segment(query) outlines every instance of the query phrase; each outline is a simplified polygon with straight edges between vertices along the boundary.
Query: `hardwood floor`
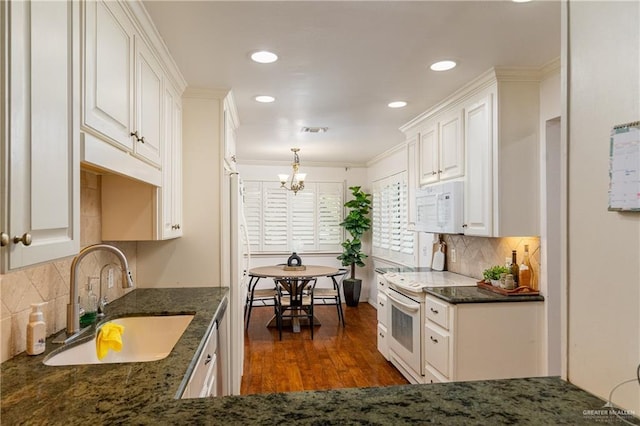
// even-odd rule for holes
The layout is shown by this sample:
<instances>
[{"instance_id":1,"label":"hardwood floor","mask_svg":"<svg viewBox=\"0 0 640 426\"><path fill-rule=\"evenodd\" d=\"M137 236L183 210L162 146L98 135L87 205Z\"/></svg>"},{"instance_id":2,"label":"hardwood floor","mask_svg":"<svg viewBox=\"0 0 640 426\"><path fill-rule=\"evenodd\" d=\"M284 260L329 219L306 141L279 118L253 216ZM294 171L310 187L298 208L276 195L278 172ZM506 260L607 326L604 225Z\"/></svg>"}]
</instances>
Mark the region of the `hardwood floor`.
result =
<instances>
[{"instance_id":1,"label":"hardwood floor","mask_svg":"<svg viewBox=\"0 0 640 426\"><path fill-rule=\"evenodd\" d=\"M245 333L245 350L244 371L241 387L241 395L251 394L360 387L383 386L409 383L377 350L377 312L372 306L365 302L356 307L344 307L346 327L338 323L335 306L316 306L315 313L323 325L314 327L314 340L310 339L309 326L302 326L301 333L293 333L290 328L283 329L282 341L278 337L277 327L265 327L273 315L273 308L253 308L249 329Z\"/></svg>"}]
</instances>

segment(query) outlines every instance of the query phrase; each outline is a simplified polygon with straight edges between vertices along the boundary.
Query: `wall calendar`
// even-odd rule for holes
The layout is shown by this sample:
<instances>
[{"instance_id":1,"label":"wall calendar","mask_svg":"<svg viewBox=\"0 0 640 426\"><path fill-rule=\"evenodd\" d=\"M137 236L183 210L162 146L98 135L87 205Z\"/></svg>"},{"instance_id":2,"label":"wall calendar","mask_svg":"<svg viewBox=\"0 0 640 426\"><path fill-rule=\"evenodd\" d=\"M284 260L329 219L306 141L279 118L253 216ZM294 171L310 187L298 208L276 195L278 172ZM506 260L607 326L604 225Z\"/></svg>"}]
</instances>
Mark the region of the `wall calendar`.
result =
<instances>
[{"instance_id":1,"label":"wall calendar","mask_svg":"<svg viewBox=\"0 0 640 426\"><path fill-rule=\"evenodd\" d=\"M640 212L640 121L614 126L611 131L610 144L610 162L609 175L610 179L609 190L609 211L633 211Z\"/></svg>"}]
</instances>

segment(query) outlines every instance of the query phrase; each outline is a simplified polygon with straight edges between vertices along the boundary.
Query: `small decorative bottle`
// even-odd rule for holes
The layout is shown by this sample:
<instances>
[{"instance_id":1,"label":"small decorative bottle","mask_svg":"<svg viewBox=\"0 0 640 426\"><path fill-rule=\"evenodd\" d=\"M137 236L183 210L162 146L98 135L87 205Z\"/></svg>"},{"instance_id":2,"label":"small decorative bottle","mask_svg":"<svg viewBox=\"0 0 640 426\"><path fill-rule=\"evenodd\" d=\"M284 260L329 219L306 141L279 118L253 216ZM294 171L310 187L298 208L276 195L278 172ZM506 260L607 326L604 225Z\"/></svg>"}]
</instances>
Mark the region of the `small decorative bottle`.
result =
<instances>
[{"instance_id":1,"label":"small decorative bottle","mask_svg":"<svg viewBox=\"0 0 640 426\"><path fill-rule=\"evenodd\" d=\"M521 263L519 267L519 285L529 287L534 289L533 280L533 272L530 261L528 245L525 245L524 251L524 255Z\"/></svg>"},{"instance_id":2,"label":"small decorative bottle","mask_svg":"<svg viewBox=\"0 0 640 426\"><path fill-rule=\"evenodd\" d=\"M515 287L516 287L520 286L519 279L519 269L517 261L517 257L516 250L512 250L512 257L511 261L510 272L513 276L514 283Z\"/></svg>"}]
</instances>

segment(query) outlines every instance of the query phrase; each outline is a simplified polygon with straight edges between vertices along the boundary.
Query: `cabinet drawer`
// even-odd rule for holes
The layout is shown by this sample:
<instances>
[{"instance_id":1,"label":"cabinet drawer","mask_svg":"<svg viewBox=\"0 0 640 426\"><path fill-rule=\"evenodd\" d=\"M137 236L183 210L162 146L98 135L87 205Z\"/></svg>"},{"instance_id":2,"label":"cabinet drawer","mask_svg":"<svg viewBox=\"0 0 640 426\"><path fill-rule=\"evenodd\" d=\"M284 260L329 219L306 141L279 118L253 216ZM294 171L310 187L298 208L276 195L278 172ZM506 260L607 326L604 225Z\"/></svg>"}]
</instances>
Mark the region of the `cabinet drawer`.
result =
<instances>
[{"instance_id":1,"label":"cabinet drawer","mask_svg":"<svg viewBox=\"0 0 640 426\"><path fill-rule=\"evenodd\" d=\"M387 335L387 328L382 324L378 323L377 332L377 348L380 353L384 356L386 360L389 360L388 342L386 337Z\"/></svg>"},{"instance_id":2,"label":"cabinet drawer","mask_svg":"<svg viewBox=\"0 0 640 426\"><path fill-rule=\"evenodd\" d=\"M428 384L435 383L445 383L450 381L439 374L431 367L430 368L427 364L427 368L425 368L425 379L424 383Z\"/></svg>"},{"instance_id":3,"label":"cabinet drawer","mask_svg":"<svg viewBox=\"0 0 640 426\"><path fill-rule=\"evenodd\" d=\"M377 318L378 322L384 325L388 325L388 299L386 294L378 292L377 311Z\"/></svg>"},{"instance_id":4,"label":"cabinet drawer","mask_svg":"<svg viewBox=\"0 0 640 426\"><path fill-rule=\"evenodd\" d=\"M427 364L430 365L446 377L449 378L449 336L447 332L442 332L431 326L427 325L426 328L425 351Z\"/></svg>"},{"instance_id":5,"label":"cabinet drawer","mask_svg":"<svg viewBox=\"0 0 640 426\"><path fill-rule=\"evenodd\" d=\"M378 293L382 292L386 293L387 291L388 286L387 281L382 275L378 274L377 277L377 285Z\"/></svg>"},{"instance_id":6,"label":"cabinet drawer","mask_svg":"<svg viewBox=\"0 0 640 426\"><path fill-rule=\"evenodd\" d=\"M447 330L449 330L449 305L434 298L426 297L426 318L431 321L432 321Z\"/></svg>"}]
</instances>

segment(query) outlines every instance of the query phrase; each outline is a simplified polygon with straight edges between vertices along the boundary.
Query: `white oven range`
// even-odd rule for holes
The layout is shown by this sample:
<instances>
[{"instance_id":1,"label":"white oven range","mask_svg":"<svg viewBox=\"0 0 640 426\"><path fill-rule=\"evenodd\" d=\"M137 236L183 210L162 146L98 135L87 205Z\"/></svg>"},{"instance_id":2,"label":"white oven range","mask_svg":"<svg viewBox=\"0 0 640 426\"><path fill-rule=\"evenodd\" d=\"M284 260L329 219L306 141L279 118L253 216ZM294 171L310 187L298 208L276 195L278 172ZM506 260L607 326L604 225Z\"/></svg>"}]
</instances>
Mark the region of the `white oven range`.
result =
<instances>
[{"instance_id":1,"label":"white oven range","mask_svg":"<svg viewBox=\"0 0 640 426\"><path fill-rule=\"evenodd\" d=\"M388 289L387 293L389 309L389 357L394 366L412 383L424 383L426 360L425 362L426 316L426 295L424 288L435 287L466 286L476 286L475 279L450 272L429 271L423 272L385 273L384 277L388 283Z\"/></svg>"}]
</instances>

